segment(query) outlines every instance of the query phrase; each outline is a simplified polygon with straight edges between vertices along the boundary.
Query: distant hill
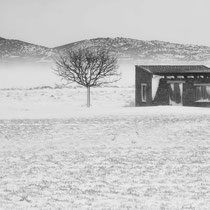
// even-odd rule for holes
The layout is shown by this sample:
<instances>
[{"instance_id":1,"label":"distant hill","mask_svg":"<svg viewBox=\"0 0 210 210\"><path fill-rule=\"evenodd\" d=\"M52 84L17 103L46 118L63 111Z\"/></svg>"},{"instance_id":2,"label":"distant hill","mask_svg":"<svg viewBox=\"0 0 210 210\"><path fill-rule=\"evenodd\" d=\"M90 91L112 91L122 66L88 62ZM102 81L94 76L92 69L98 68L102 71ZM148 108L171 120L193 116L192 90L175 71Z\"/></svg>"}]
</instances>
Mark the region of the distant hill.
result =
<instances>
[{"instance_id":1,"label":"distant hill","mask_svg":"<svg viewBox=\"0 0 210 210\"><path fill-rule=\"evenodd\" d=\"M24 61L47 62L51 60L52 55L53 55L55 50L42 46L37 45L21 41L2 38L0 36L0 60L9 62L10 61Z\"/></svg>"},{"instance_id":2,"label":"distant hill","mask_svg":"<svg viewBox=\"0 0 210 210\"><path fill-rule=\"evenodd\" d=\"M84 47L84 46L93 48L104 47L108 49L113 53L118 55L119 59L123 62L133 63L138 62L146 63L150 62L155 63L163 62L164 63L179 62L183 63L188 62L203 62L210 61L210 47L205 46L191 45L187 45L167 42L154 40L152 41L146 41L127 38L123 38L117 37L119 38L99 38L81 41L72 43L54 48L59 51L64 51L80 47Z\"/></svg>"},{"instance_id":3,"label":"distant hill","mask_svg":"<svg viewBox=\"0 0 210 210\"><path fill-rule=\"evenodd\" d=\"M104 47L111 50L110 51L118 56L120 62L125 63L134 64L143 63L141 64L156 63L210 63L210 47L205 46L191 45L187 45L167 42L154 40L152 41L146 41L134 39L117 37L118 38L97 38L88 40L84 40L60 46L53 48L49 48L17 40L13 40L2 38L0 38L0 60L9 62L10 61L22 61L45 62L50 62L53 56L60 52L64 52L68 50L74 49L85 46L92 48Z\"/></svg>"}]
</instances>

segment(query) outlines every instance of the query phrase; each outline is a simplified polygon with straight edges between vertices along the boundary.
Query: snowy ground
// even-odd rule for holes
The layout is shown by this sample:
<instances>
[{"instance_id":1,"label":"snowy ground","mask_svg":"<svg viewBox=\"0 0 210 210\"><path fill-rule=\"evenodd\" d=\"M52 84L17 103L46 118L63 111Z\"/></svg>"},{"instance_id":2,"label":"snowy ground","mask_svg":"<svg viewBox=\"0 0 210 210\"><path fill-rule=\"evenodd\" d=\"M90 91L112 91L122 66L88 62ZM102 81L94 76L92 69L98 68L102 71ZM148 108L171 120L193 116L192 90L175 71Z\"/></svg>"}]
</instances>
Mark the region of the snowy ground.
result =
<instances>
[{"instance_id":1,"label":"snowy ground","mask_svg":"<svg viewBox=\"0 0 210 210\"><path fill-rule=\"evenodd\" d=\"M127 209L160 210L178 210L194 209L210 210L210 109L206 108L172 107L163 106L157 107L145 107L139 108L133 107L134 95L134 88L98 88L92 90L92 106L89 110L85 106L86 91L82 89L53 89L0 91L0 209L76 209L123 210Z\"/></svg>"}]
</instances>

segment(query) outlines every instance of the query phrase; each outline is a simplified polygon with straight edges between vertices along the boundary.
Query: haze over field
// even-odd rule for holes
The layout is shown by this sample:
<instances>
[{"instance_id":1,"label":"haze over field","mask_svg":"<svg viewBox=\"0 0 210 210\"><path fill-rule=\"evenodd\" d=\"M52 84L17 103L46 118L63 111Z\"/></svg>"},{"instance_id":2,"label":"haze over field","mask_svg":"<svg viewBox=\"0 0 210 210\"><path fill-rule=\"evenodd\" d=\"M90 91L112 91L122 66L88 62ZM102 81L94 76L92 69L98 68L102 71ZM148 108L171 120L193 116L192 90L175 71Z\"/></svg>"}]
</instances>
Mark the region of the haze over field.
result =
<instances>
[{"instance_id":1,"label":"haze over field","mask_svg":"<svg viewBox=\"0 0 210 210\"><path fill-rule=\"evenodd\" d=\"M97 38L88 40L84 40L73 43L69 43L55 48L49 48L17 40L13 40L2 38L0 40L0 88L27 88L43 86L49 86L53 87L61 84L61 80L54 74L52 70L54 66L53 59L57 54L82 47L89 47L95 49L95 48L104 47L110 50L110 52L118 57L119 67L119 71L122 72L122 78L116 85L122 87L134 85L134 73L135 65L140 64L193 64L210 65L210 47L194 45L186 45L160 41L147 41L118 37L116 38Z\"/></svg>"}]
</instances>

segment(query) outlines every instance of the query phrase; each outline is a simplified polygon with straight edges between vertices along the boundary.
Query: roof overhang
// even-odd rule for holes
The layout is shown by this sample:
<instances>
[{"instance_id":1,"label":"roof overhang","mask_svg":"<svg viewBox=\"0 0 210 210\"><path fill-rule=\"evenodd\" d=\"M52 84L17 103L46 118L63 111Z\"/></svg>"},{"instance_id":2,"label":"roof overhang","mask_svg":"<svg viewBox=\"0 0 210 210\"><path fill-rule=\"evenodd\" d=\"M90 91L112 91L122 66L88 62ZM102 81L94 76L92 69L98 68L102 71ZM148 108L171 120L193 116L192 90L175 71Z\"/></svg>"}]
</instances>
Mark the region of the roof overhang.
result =
<instances>
[{"instance_id":1,"label":"roof overhang","mask_svg":"<svg viewBox=\"0 0 210 210\"><path fill-rule=\"evenodd\" d=\"M203 65L151 65L136 65L136 68L141 69L150 73L154 75L165 76L188 76L193 75L191 76L198 75L210 75L210 68L207 67Z\"/></svg>"}]
</instances>

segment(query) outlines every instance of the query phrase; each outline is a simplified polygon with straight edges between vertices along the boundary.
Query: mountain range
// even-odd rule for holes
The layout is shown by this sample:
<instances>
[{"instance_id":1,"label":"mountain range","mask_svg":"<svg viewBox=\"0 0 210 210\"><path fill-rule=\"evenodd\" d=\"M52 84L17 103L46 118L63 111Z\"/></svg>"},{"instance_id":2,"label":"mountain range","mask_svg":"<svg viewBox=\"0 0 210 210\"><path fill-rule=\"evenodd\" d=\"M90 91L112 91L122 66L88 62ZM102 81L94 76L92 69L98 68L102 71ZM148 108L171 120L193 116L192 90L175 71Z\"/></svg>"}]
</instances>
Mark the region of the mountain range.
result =
<instances>
[{"instance_id":1,"label":"mountain range","mask_svg":"<svg viewBox=\"0 0 210 210\"><path fill-rule=\"evenodd\" d=\"M154 40L152 41L146 41L128 38L116 37L118 38L98 38L80 41L60 46L54 48L50 48L33 44L18 40L5 39L0 37L0 62L10 62L25 61L45 63L46 62L51 62L53 57L58 53L64 52L70 50L84 46L93 48L104 47L110 50L110 52L118 56L120 62L125 63L135 63L133 64L142 63L176 63L206 63L210 62L210 47L206 46L180 44L161 41Z\"/></svg>"}]
</instances>

